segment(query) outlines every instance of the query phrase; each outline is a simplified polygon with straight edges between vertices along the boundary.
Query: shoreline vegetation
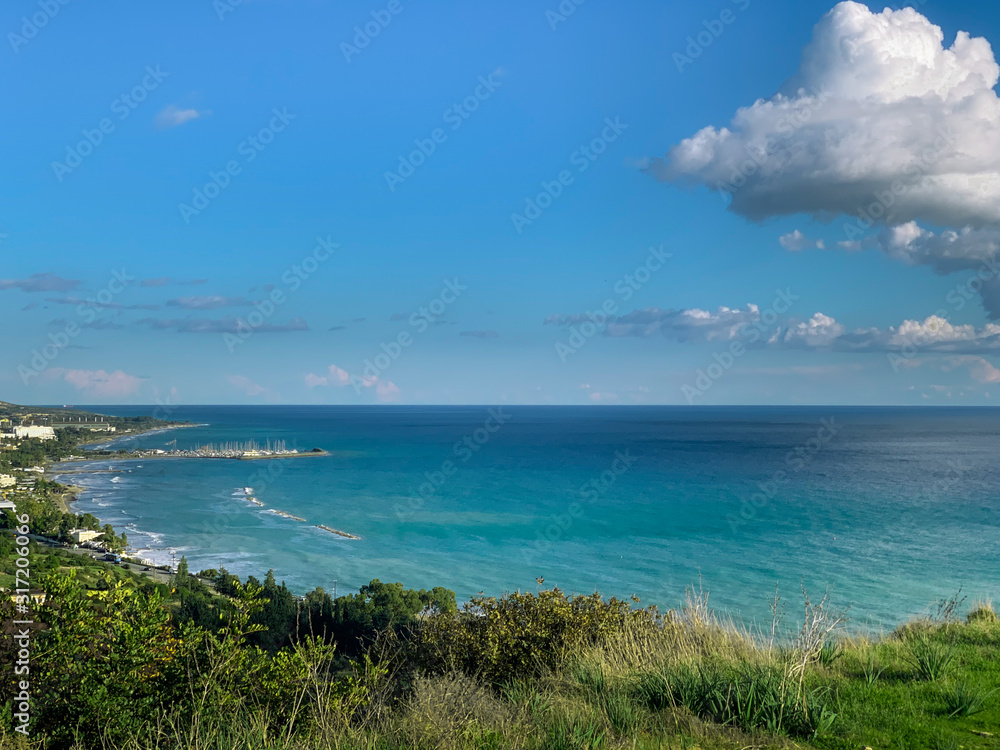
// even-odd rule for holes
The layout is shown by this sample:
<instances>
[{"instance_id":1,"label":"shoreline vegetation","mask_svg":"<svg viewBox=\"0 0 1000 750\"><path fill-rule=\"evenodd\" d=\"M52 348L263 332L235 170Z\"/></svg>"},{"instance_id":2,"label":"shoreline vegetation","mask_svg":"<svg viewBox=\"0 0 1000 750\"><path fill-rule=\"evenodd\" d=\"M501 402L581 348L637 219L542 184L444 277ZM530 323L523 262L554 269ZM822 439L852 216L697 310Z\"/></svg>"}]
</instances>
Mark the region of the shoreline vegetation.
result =
<instances>
[{"instance_id":1,"label":"shoreline vegetation","mask_svg":"<svg viewBox=\"0 0 1000 750\"><path fill-rule=\"evenodd\" d=\"M749 629L714 613L705 590L689 588L682 606L664 612L637 599L567 594L537 579L538 591L474 597L459 607L454 592L441 588L415 590L375 580L355 592L333 597L320 588L296 597L272 572L243 580L222 568L191 573L185 558L170 573L98 561L82 551L60 547L70 526L100 529L97 519L60 510L70 488L40 478L31 493L17 493L18 512L28 511L30 525L6 509L0 515L0 615L7 634L15 633L16 603L30 607L30 742L15 730L14 700L22 688L9 670L0 684L0 750L458 750L688 750L918 748L975 750L996 747L1000 733L1000 619L989 601L967 603L960 593L939 602L930 614L877 636L852 632L846 611L803 591L795 616L775 590L770 628ZM32 440L1 457L17 469L64 457L87 436L68 433L47 444ZM32 596L12 596L17 546L26 535ZM0 639L0 664L14 664L20 647L13 637ZM124 548L128 541L106 526L104 544ZM328 533L357 538L332 527L317 525Z\"/></svg>"},{"instance_id":2,"label":"shoreline vegetation","mask_svg":"<svg viewBox=\"0 0 1000 750\"><path fill-rule=\"evenodd\" d=\"M241 748L252 750L578 750L666 748L716 750L755 748L992 748L1000 721L1000 621L989 602L967 606L959 595L940 602L934 613L879 637L849 636L844 612L803 592L800 616L786 624L784 602L777 596L771 630L749 631L714 615L707 592L690 588L682 607L663 612L628 599L568 595L556 589L474 598L460 609L447 589L415 590L375 580L353 594L332 598L320 588L297 600L273 575L243 581L221 569L191 574L184 559L167 582L153 583L114 566L75 559L65 551L33 550L33 562L47 573L41 580L46 602L35 608L32 723L33 747L115 750L169 750ZM0 731L0 750L23 748L5 722ZM13 659L11 639L5 639L0 658Z\"/></svg>"}]
</instances>

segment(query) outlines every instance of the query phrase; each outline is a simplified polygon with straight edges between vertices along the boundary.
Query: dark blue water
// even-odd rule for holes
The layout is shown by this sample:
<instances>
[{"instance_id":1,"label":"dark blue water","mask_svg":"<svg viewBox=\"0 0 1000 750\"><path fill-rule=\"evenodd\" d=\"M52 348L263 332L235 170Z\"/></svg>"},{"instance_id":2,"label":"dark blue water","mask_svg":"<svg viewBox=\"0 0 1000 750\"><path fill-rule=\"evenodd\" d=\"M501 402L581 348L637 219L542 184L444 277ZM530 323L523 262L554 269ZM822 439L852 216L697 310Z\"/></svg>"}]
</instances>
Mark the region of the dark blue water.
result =
<instances>
[{"instance_id":1,"label":"dark blue water","mask_svg":"<svg viewBox=\"0 0 1000 750\"><path fill-rule=\"evenodd\" d=\"M376 577L416 587L447 586L462 596L536 588L535 577L572 592L641 597L643 602L675 607L700 575L716 608L746 619L770 619L765 598L778 588L797 607L801 582L816 596L829 586L836 602L851 606L855 627L891 626L962 588L971 598L1000 595L1000 412L992 410L880 408L505 407L491 419L488 407L177 407L170 417L209 425L151 435L124 444L164 448L175 438L180 449L229 440L284 440L300 449L324 448L331 456L260 462L170 459L110 463L116 472L74 475L66 480L89 488L77 506L124 530L143 556L163 561L184 553L194 570L225 565L234 573L261 575L271 567L299 593L314 587L349 591ZM93 407L117 415L153 414L155 408ZM363 537L352 541L323 531L314 525L323 524ZM248 503L237 490L250 485L265 509ZM277 516L273 509L301 517L303 522Z\"/></svg>"}]
</instances>

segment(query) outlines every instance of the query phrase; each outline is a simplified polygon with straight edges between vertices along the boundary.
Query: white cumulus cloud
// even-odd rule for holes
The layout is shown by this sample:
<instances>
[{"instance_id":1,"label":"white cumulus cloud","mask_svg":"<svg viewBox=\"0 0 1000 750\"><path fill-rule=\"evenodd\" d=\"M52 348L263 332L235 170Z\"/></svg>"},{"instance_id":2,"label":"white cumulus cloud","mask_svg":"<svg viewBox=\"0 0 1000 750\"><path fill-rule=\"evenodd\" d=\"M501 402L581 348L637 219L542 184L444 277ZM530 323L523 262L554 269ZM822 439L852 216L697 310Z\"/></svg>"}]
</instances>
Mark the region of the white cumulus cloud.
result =
<instances>
[{"instance_id":1,"label":"white cumulus cloud","mask_svg":"<svg viewBox=\"0 0 1000 750\"><path fill-rule=\"evenodd\" d=\"M776 94L739 110L728 127L709 126L670 149L665 157L648 161L647 170L659 179L694 182L732 193L731 210L755 220L803 212L826 218L836 214L856 215L883 195L888 196L882 222L896 224L918 219L946 226L980 225L1000 221L1000 102L994 89L1000 75L989 41L962 32L946 47L942 30L912 8L874 13L858 2L839 2L816 26L797 73Z\"/></svg>"}]
</instances>

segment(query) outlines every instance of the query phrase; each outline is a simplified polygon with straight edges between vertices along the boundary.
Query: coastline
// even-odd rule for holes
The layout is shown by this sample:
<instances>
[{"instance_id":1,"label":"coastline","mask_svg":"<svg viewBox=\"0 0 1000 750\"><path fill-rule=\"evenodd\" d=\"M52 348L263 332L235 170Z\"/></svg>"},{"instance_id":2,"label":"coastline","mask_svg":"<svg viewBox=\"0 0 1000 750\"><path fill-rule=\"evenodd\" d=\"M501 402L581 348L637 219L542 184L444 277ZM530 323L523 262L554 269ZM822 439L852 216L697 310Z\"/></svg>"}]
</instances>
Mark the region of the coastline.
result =
<instances>
[{"instance_id":1,"label":"coastline","mask_svg":"<svg viewBox=\"0 0 1000 750\"><path fill-rule=\"evenodd\" d=\"M140 450L124 454L100 455L75 455L66 459L50 462L46 467L46 474L68 488L57 501L63 511L77 514L88 512L98 516L102 523L109 523L117 532L128 535L129 543L122 555L141 561L155 568L170 570L173 558L183 553L202 552L206 550L185 547L163 546L163 532L137 527L134 521L126 522L109 512L101 512L105 503L97 502L103 507L85 510L79 506L88 500L100 498L108 493L118 496L117 484L84 487L69 484L74 475L122 475L133 470L126 466L158 459L205 459L254 461L293 458L318 457L331 457L334 453L321 449L293 453L240 456L197 455L184 451L181 455ZM114 451L130 440L186 427L211 427L206 423L185 423L153 428L116 436L109 439L107 435L80 443L81 447ZM312 526L346 540L361 540L361 536L320 524L316 524L300 516L270 506L252 497L245 499L254 506L252 510ZM77 468L82 464L98 464L100 468L87 469ZM94 494L96 498L80 497L88 493ZM134 520L145 526L140 517Z\"/></svg>"},{"instance_id":2,"label":"coastline","mask_svg":"<svg viewBox=\"0 0 1000 750\"><path fill-rule=\"evenodd\" d=\"M328 457L332 455L329 451L309 451L296 453L250 456L231 456L185 455L145 453L139 454L128 454L121 456L78 457L62 460L58 463L78 463L106 459L118 462L175 459L198 460L232 460L247 461L285 459L312 457Z\"/></svg>"},{"instance_id":3,"label":"coastline","mask_svg":"<svg viewBox=\"0 0 1000 750\"><path fill-rule=\"evenodd\" d=\"M43 474L67 488L55 498L56 507L63 512L78 515L86 512L79 508L80 495L87 492L88 488L62 481L66 477L84 473L105 473L103 472L59 472L60 465L104 460L115 461L112 456L97 456L45 461L44 466L46 472ZM178 423L124 434L109 439L106 435L98 439L80 441L76 447L99 446L112 446L118 442L155 434L164 433L177 429L209 426L205 424ZM128 533L129 529L111 521L102 519L106 523L110 523L117 533ZM138 559L139 550L129 545L125 551L126 555Z\"/></svg>"}]
</instances>

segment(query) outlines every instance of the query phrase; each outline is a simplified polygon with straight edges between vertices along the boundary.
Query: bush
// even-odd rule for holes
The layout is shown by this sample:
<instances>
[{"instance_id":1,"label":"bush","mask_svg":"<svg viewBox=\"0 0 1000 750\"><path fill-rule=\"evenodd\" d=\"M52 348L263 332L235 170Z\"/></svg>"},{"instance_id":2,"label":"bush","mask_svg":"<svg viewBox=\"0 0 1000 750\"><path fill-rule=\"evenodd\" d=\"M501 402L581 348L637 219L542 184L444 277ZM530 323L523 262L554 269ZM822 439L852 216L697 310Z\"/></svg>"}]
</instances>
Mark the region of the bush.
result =
<instances>
[{"instance_id":1,"label":"bush","mask_svg":"<svg viewBox=\"0 0 1000 750\"><path fill-rule=\"evenodd\" d=\"M418 666L436 673L458 670L471 675L481 675L495 684L515 679L537 677L556 668L570 655L619 635L629 627L657 627L662 620L655 609L635 610L625 601L613 598L605 601L598 594L572 597L555 589L534 594L517 592L500 598L475 597L461 612L440 612L429 617L417 633L413 643L413 656Z\"/></svg>"}]
</instances>

